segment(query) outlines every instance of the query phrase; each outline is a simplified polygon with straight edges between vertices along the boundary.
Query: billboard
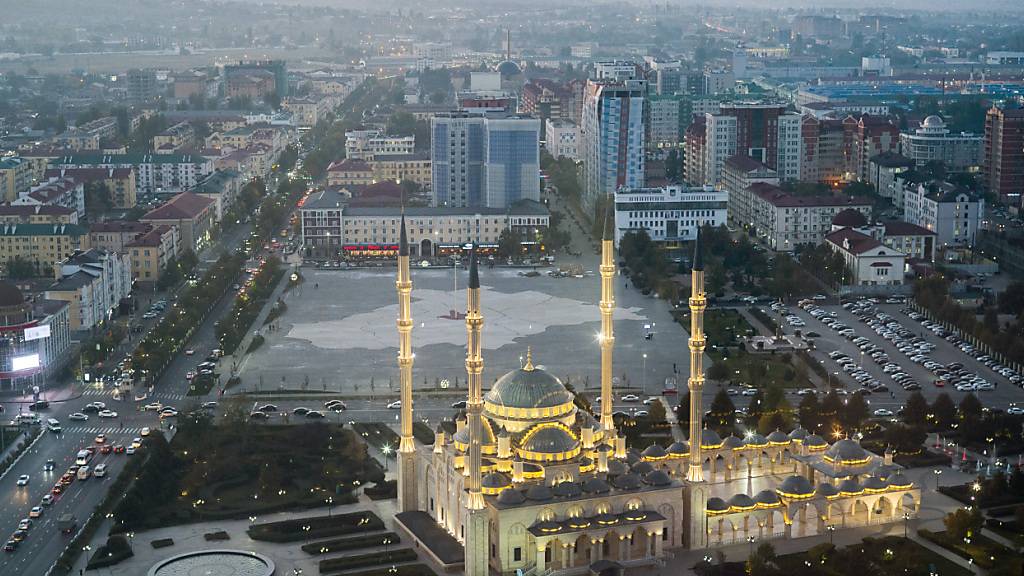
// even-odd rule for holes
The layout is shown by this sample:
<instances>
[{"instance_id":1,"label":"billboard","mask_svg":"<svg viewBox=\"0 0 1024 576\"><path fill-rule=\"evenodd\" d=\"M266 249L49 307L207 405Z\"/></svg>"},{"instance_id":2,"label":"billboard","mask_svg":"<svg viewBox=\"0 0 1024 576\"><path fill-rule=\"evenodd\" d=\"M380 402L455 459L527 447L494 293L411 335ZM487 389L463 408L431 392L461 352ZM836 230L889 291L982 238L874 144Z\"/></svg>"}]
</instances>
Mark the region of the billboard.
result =
<instances>
[{"instance_id":1,"label":"billboard","mask_svg":"<svg viewBox=\"0 0 1024 576\"><path fill-rule=\"evenodd\" d=\"M24 329L24 341L30 341L50 337L51 333L51 326L47 324Z\"/></svg>"},{"instance_id":2,"label":"billboard","mask_svg":"<svg viewBox=\"0 0 1024 576\"><path fill-rule=\"evenodd\" d=\"M36 368L40 366L40 359L39 354L32 354L18 357L12 357L11 362L11 370L15 372Z\"/></svg>"}]
</instances>

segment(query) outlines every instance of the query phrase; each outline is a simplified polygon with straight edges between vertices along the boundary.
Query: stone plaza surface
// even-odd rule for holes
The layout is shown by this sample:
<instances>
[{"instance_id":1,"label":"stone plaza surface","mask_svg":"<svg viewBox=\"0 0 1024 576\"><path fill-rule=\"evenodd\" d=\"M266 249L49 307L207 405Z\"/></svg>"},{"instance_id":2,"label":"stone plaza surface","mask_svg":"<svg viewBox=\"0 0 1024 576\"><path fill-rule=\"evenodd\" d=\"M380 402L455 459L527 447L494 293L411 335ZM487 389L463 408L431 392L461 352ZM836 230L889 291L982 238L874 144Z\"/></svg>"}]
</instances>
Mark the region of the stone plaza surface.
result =
<instances>
[{"instance_id":1,"label":"stone plaza surface","mask_svg":"<svg viewBox=\"0 0 1024 576\"><path fill-rule=\"evenodd\" d=\"M275 322L280 328L269 334L267 343L244 361L240 371L244 387L251 389L301 388L367 393L372 380L377 393L386 393L390 381L397 393L397 350L395 268L386 267L378 269L328 270L303 269L304 284L286 294L287 312ZM481 268L485 386L506 372L519 367L528 347L532 348L534 361L578 388L595 389L599 386L599 277L551 278L542 267L540 276L526 277L519 268ZM658 394L675 367L681 388L685 385L688 362L685 331L671 319L668 303L625 288L625 277L616 280L615 364L616 386L645 387L649 394ZM452 269L418 269L413 269L413 309L414 387L434 387L443 379L465 388L465 320L445 318L453 310L464 312L467 272L459 267L456 292ZM587 271L597 271L597 258L585 257L579 261ZM655 335L649 340L644 338L648 324Z\"/></svg>"}]
</instances>

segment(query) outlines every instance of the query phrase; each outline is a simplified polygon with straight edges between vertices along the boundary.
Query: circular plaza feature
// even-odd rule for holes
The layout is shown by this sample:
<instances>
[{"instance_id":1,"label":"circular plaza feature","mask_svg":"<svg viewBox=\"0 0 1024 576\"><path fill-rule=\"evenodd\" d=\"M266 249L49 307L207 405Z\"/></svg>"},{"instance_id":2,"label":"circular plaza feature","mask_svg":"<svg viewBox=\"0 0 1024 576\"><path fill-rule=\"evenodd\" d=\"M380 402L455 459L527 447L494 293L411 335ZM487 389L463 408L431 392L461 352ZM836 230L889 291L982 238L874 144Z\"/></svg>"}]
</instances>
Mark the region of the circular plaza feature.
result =
<instances>
[{"instance_id":1,"label":"circular plaza feature","mask_svg":"<svg viewBox=\"0 0 1024 576\"><path fill-rule=\"evenodd\" d=\"M185 553L160 561L149 570L146 576L273 576L275 572L275 565L270 559L262 555L247 551L223 549L214 549Z\"/></svg>"}]
</instances>

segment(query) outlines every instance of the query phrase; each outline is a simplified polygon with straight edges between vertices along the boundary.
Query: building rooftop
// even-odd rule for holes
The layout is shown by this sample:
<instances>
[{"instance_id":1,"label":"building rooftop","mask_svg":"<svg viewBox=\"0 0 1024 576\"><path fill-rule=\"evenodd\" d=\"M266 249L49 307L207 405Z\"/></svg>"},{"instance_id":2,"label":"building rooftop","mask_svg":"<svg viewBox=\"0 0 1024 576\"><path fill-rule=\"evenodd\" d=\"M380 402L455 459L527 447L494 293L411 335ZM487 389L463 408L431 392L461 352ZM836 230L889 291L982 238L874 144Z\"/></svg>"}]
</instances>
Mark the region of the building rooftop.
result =
<instances>
[{"instance_id":1,"label":"building rooftop","mask_svg":"<svg viewBox=\"0 0 1024 576\"><path fill-rule=\"evenodd\" d=\"M337 188L328 188L309 195L302 204L301 209L307 210L337 208L346 206L348 202L348 196L341 193Z\"/></svg>"},{"instance_id":2,"label":"building rooftop","mask_svg":"<svg viewBox=\"0 0 1024 576\"><path fill-rule=\"evenodd\" d=\"M90 226L90 232L99 233L107 232L126 233L143 233L153 229L151 224L142 222L125 220L111 220L107 221L95 223Z\"/></svg>"},{"instance_id":3,"label":"building rooftop","mask_svg":"<svg viewBox=\"0 0 1024 576\"><path fill-rule=\"evenodd\" d=\"M97 276L84 271L80 271L67 275L47 287L47 291L52 292L57 292L76 291L83 287L91 284L97 280Z\"/></svg>"},{"instance_id":4,"label":"building rooftop","mask_svg":"<svg viewBox=\"0 0 1024 576\"><path fill-rule=\"evenodd\" d=\"M826 240L836 245L853 254L862 254L874 248L882 246L882 244L873 238L850 228L844 228L824 236Z\"/></svg>"},{"instance_id":5,"label":"building rooftop","mask_svg":"<svg viewBox=\"0 0 1024 576\"><path fill-rule=\"evenodd\" d=\"M771 170L771 168L759 161L745 154L737 154L728 158L725 162L725 168L732 168L746 172L761 170Z\"/></svg>"},{"instance_id":6,"label":"building rooftop","mask_svg":"<svg viewBox=\"0 0 1024 576\"><path fill-rule=\"evenodd\" d=\"M84 227L74 224L20 224L9 223L0 225L0 236L81 236L89 233Z\"/></svg>"},{"instance_id":7,"label":"building rooftop","mask_svg":"<svg viewBox=\"0 0 1024 576\"><path fill-rule=\"evenodd\" d=\"M13 216L19 216L25 218L35 215L58 216L66 216L75 213L75 210L66 207L53 205L5 205L0 205L0 217Z\"/></svg>"},{"instance_id":8,"label":"building rooftop","mask_svg":"<svg viewBox=\"0 0 1024 576\"><path fill-rule=\"evenodd\" d=\"M213 172L191 190L191 192L202 194L221 194L229 182L240 177L240 173L231 169L225 169Z\"/></svg>"},{"instance_id":9,"label":"building rooftop","mask_svg":"<svg viewBox=\"0 0 1024 576\"><path fill-rule=\"evenodd\" d=\"M500 208L466 207L415 207L409 206L404 209L407 217L463 216L471 216L475 215L490 216L509 214L515 216L533 215L542 216L550 215L547 208L537 202L527 200L519 202L507 209ZM349 207L345 211L346 216L391 217L399 217L402 212L400 207Z\"/></svg>"},{"instance_id":10,"label":"building rooftop","mask_svg":"<svg viewBox=\"0 0 1024 576\"><path fill-rule=\"evenodd\" d=\"M851 206L873 206L871 198L846 196L841 194L821 194L802 196L793 195L774 185L758 182L749 186L748 190L777 207L828 207Z\"/></svg>"},{"instance_id":11,"label":"building rooftop","mask_svg":"<svg viewBox=\"0 0 1024 576\"><path fill-rule=\"evenodd\" d=\"M332 162L326 171L330 172L334 171L355 172L372 172L372 169L366 161L359 159L353 159L347 158L343 160Z\"/></svg>"},{"instance_id":12,"label":"building rooftop","mask_svg":"<svg viewBox=\"0 0 1024 576\"><path fill-rule=\"evenodd\" d=\"M153 228L144 234L136 238L132 241L126 244L126 247L157 247L161 245L164 235L171 230L171 226L167 225L160 225Z\"/></svg>"},{"instance_id":13,"label":"building rooftop","mask_svg":"<svg viewBox=\"0 0 1024 576\"><path fill-rule=\"evenodd\" d=\"M154 164L176 164L189 163L200 164L208 161L205 157L183 154L157 154L139 153L117 154L88 153L65 155L57 158L54 163L61 166L72 165L132 165L153 163Z\"/></svg>"},{"instance_id":14,"label":"building rooftop","mask_svg":"<svg viewBox=\"0 0 1024 576\"><path fill-rule=\"evenodd\" d=\"M44 173L44 179L57 178L70 178L83 183L99 180L116 179L125 179L131 177L132 169L125 167L97 168L86 167L82 168L48 168Z\"/></svg>"},{"instance_id":15,"label":"building rooftop","mask_svg":"<svg viewBox=\"0 0 1024 576\"><path fill-rule=\"evenodd\" d=\"M882 167L895 168L904 167L909 168L915 166L915 163L912 159L895 152L888 151L872 156L869 161Z\"/></svg>"},{"instance_id":16,"label":"building rooftop","mask_svg":"<svg viewBox=\"0 0 1024 576\"><path fill-rule=\"evenodd\" d=\"M911 223L900 221L883 222L885 236L921 236L926 235L935 236L936 233L926 228Z\"/></svg>"},{"instance_id":17,"label":"building rooftop","mask_svg":"<svg viewBox=\"0 0 1024 576\"><path fill-rule=\"evenodd\" d=\"M215 201L200 195L189 192L184 192L177 195L161 206L145 214L141 219L142 221L153 220L171 220L192 219L199 215Z\"/></svg>"}]
</instances>

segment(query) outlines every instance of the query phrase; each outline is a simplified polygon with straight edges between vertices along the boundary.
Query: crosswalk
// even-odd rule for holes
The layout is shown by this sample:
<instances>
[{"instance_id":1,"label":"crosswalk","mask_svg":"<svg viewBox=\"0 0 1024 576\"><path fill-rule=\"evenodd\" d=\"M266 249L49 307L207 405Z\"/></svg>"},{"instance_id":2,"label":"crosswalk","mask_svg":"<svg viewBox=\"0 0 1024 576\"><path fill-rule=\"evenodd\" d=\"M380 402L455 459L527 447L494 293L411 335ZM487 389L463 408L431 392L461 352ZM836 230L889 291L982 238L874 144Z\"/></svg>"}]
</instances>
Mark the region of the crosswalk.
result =
<instances>
[{"instance_id":1,"label":"crosswalk","mask_svg":"<svg viewBox=\"0 0 1024 576\"><path fill-rule=\"evenodd\" d=\"M158 392L148 395L148 399L180 401L185 399L186 395L182 393ZM92 388L83 389L82 395L86 397L102 397L111 398L112 394L111 390L98 389Z\"/></svg>"},{"instance_id":2,"label":"crosswalk","mask_svg":"<svg viewBox=\"0 0 1024 576\"><path fill-rule=\"evenodd\" d=\"M80 434L88 434L92 435L99 434L115 434L136 435L140 434L143 428L142 426L127 426L123 428L117 425L112 426L67 426L63 427L63 433Z\"/></svg>"}]
</instances>

